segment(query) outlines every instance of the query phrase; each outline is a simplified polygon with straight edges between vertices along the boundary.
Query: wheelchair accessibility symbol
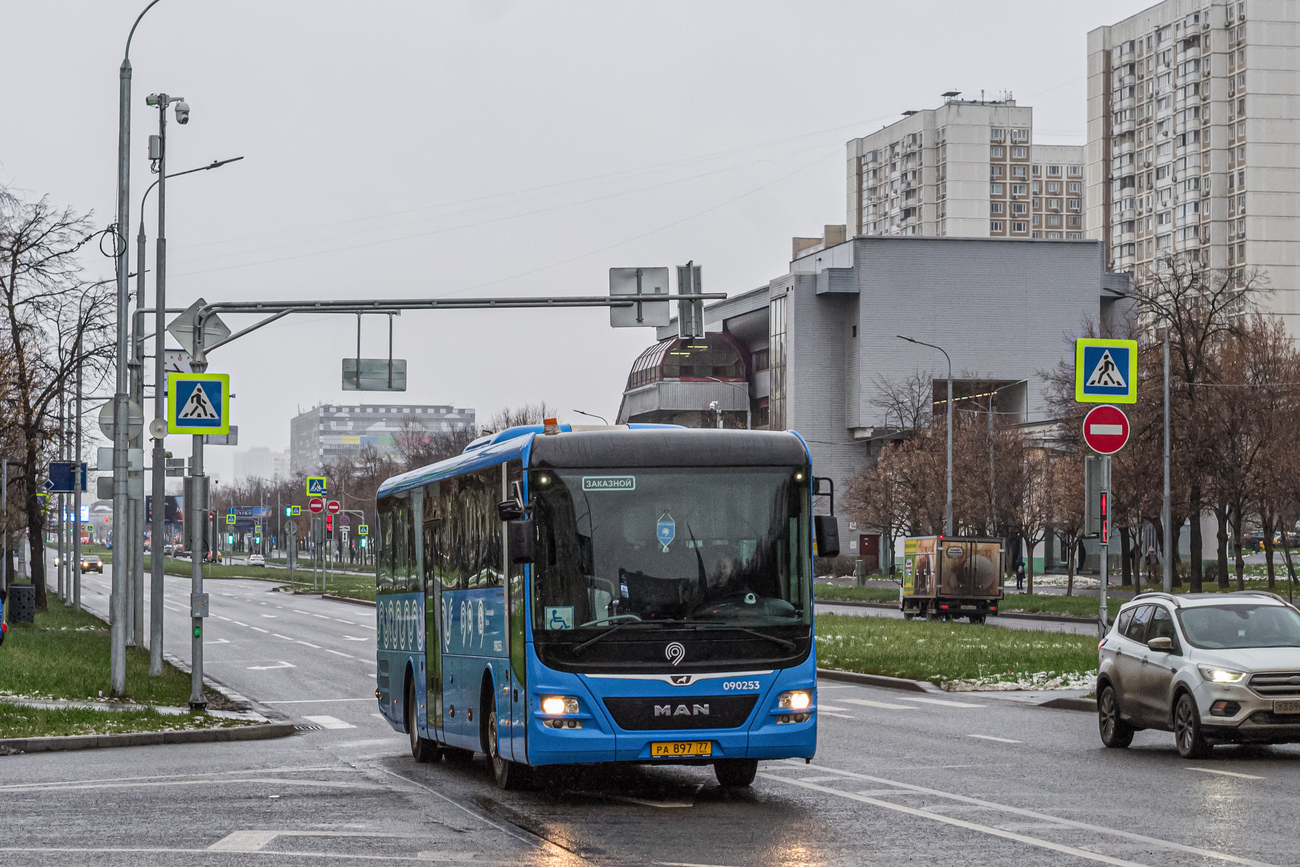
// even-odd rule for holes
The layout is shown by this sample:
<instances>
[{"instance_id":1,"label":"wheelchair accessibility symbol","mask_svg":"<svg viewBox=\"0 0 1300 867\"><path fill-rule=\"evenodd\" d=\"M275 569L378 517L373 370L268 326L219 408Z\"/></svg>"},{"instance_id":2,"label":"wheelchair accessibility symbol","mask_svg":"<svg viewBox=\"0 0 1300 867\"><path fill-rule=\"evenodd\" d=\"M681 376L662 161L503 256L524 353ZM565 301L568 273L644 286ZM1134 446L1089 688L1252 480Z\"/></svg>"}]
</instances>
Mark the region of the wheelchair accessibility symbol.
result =
<instances>
[{"instance_id":1,"label":"wheelchair accessibility symbol","mask_svg":"<svg viewBox=\"0 0 1300 867\"><path fill-rule=\"evenodd\" d=\"M546 629L551 630L574 630L574 606L547 606L544 610Z\"/></svg>"}]
</instances>

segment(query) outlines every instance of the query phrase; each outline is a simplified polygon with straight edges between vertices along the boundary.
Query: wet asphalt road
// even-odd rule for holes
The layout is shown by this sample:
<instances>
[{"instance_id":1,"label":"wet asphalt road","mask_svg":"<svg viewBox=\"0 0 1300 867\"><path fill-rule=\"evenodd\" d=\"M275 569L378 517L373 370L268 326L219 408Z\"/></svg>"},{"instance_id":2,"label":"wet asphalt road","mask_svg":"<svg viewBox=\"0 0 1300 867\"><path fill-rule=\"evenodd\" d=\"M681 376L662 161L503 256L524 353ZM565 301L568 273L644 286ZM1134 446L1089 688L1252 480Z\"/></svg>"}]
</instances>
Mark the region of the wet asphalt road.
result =
<instances>
[{"instance_id":1,"label":"wet asphalt road","mask_svg":"<svg viewBox=\"0 0 1300 867\"><path fill-rule=\"evenodd\" d=\"M377 862L638 865L773 865L952 864L966 865L1103 864L1177 865L1297 863L1293 813L1300 784L1300 748L1219 749L1209 761L1181 761L1169 734L1140 732L1127 752L1102 749L1092 714L1034 707L984 694L922 695L828 682L819 685L819 750L814 762L764 762L752 790L725 793L707 768L597 768L551 776L532 791L502 793L490 784L483 763L418 765L409 757L405 738L374 716L373 608L274 592L262 581L211 581L208 662L212 676L314 730L278 741L132 748L0 758L0 858L15 864L372 864ZM188 582L168 578L169 651L188 658L183 604ZM89 607L106 600L95 592L99 576L87 576Z\"/></svg>"}]
</instances>

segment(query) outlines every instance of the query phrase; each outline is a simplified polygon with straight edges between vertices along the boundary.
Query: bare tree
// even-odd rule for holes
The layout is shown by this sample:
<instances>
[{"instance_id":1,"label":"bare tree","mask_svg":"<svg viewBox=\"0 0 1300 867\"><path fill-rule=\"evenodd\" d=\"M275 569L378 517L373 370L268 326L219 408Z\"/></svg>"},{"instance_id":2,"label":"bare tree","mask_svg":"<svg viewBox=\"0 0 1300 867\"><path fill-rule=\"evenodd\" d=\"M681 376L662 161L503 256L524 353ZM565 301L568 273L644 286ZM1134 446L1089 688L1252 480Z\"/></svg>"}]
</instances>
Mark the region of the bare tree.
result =
<instances>
[{"instance_id":1,"label":"bare tree","mask_svg":"<svg viewBox=\"0 0 1300 867\"><path fill-rule=\"evenodd\" d=\"M1066 595L1072 595L1075 575L1076 554L1084 533L1084 485L1082 456L1076 453L1056 457L1047 470L1046 493L1048 520L1053 529L1062 539L1069 562Z\"/></svg>"},{"instance_id":2,"label":"bare tree","mask_svg":"<svg viewBox=\"0 0 1300 867\"><path fill-rule=\"evenodd\" d=\"M38 609L46 609L46 585L43 556L45 519L38 498L38 477L55 444L60 391L70 386L78 366L102 367L111 356L112 291L103 284L84 281L77 253L93 236L88 217L52 205L44 198L30 204L4 188L0 188L0 299L7 375L0 383L0 414L20 440L17 493L22 499L33 556L32 573Z\"/></svg>"},{"instance_id":3,"label":"bare tree","mask_svg":"<svg viewBox=\"0 0 1300 867\"><path fill-rule=\"evenodd\" d=\"M916 370L898 380L890 380L878 374L875 378L877 394L870 401L871 405L884 410L884 422L882 426L888 428L892 427L902 431L913 431L930 427L934 413L934 403L932 377Z\"/></svg>"},{"instance_id":4,"label":"bare tree","mask_svg":"<svg viewBox=\"0 0 1300 867\"><path fill-rule=\"evenodd\" d=\"M508 428L518 426L540 424L547 418L557 417L557 409L543 401L535 403L527 403L514 408L503 408L494 414L485 425L485 430L489 432L499 432Z\"/></svg>"}]
</instances>

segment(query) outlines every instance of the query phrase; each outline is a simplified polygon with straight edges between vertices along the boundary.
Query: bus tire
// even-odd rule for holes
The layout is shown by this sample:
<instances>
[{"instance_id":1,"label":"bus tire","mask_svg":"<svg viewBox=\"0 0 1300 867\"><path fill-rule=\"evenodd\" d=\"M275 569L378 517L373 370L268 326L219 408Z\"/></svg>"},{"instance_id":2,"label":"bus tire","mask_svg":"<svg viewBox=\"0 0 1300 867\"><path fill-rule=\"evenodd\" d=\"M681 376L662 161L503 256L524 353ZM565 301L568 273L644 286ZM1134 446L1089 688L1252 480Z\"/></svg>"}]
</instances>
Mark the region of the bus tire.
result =
<instances>
[{"instance_id":1,"label":"bus tire","mask_svg":"<svg viewBox=\"0 0 1300 867\"><path fill-rule=\"evenodd\" d=\"M498 747L497 712L493 707L486 717L485 745L488 765L497 787L503 790L515 790L525 787L529 781L528 767L505 758L499 754Z\"/></svg>"},{"instance_id":2,"label":"bus tire","mask_svg":"<svg viewBox=\"0 0 1300 867\"><path fill-rule=\"evenodd\" d=\"M408 678L406 691L405 706L405 720L410 739L411 752L414 759L420 763L437 762L441 757L441 752L436 742L419 736L415 689L413 680Z\"/></svg>"},{"instance_id":3,"label":"bus tire","mask_svg":"<svg viewBox=\"0 0 1300 867\"><path fill-rule=\"evenodd\" d=\"M714 771L720 785L725 788L742 788L750 786L755 778L758 764L757 759L720 759L713 762Z\"/></svg>"}]
</instances>

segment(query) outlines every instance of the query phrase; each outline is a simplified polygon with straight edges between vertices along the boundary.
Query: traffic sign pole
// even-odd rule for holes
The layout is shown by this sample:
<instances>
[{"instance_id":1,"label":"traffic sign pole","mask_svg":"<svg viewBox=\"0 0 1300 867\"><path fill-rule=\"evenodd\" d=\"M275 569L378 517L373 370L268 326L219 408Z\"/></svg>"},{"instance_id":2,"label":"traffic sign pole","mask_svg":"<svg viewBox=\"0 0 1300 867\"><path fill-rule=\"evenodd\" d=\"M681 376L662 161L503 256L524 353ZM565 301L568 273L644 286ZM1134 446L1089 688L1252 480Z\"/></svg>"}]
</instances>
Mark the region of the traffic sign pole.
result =
<instances>
[{"instance_id":1,"label":"traffic sign pole","mask_svg":"<svg viewBox=\"0 0 1300 867\"><path fill-rule=\"evenodd\" d=\"M1099 640L1104 638L1108 630L1108 611L1107 598L1109 533L1111 456L1105 455L1102 459L1105 484L1101 491L1101 513L1099 595L1099 611L1098 620Z\"/></svg>"}]
</instances>

